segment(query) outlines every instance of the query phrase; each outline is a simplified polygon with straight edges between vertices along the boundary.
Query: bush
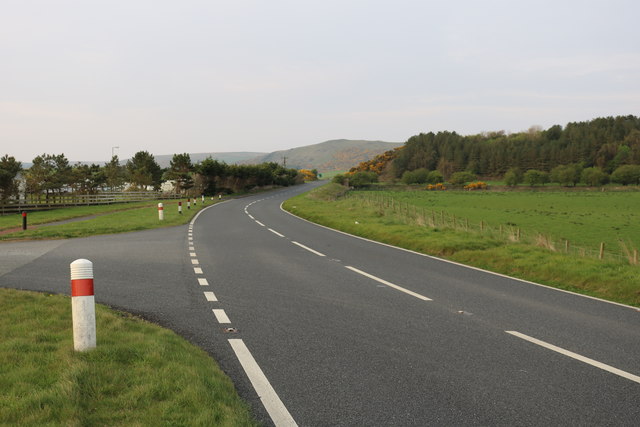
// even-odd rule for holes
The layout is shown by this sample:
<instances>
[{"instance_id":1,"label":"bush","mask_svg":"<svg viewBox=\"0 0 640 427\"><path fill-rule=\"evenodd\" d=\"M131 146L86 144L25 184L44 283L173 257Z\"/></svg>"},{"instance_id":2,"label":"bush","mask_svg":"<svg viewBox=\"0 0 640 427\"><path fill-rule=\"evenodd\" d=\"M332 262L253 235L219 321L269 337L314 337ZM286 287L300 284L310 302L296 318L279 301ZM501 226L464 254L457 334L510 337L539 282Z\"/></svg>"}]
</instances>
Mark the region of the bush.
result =
<instances>
[{"instance_id":1,"label":"bush","mask_svg":"<svg viewBox=\"0 0 640 427\"><path fill-rule=\"evenodd\" d=\"M640 184L640 165L624 165L619 167L612 173L610 178L612 182L618 183L623 185L636 184L636 185Z\"/></svg>"},{"instance_id":2,"label":"bush","mask_svg":"<svg viewBox=\"0 0 640 427\"><path fill-rule=\"evenodd\" d=\"M463 185L476 179L476 177L474 174L464 171L466 172L459 172L453 173L449 180L450 183L454 185Z\"/></svg>"},{"instance_id":3,"label":"bush","mask_svg":"<svg viewBox=\"0 0 640 427\"><path fill-rule=\"evenodd\" d=\"M550 176L551 181L559 183L561 185L568 186L572 185L575 186L580 180L581 175L582 171L582 167L577 164L571 164L567 165L561 165L556 167L551 171Z\"/></svg>"},{"instance_id":4,"label":"bush","mask_svg":"<svg viewBox=\"0 0 640 427\"><path fill-rule=\"evenodd\" d=\"M523 179L523 175L521 170L519 168L515 167L516 168L511 168L505 173L504 178L505 182L507 185L512 187L517 185L521 183Z\"/></svg>"},{"instance_id":5,"label":"bush","mask_svg":"<svg viewBox=\"0 0 640 427\"><path fill-rule=\"evenodd\" d=\"M581 176L581 182L589 186L598 186L606 184L609 180L609 176L603 171L599 168L591 167L583 170Z\"/></svg>"},{"instance_id":6,"label":"bush","mask_svg":"<svg viewBox=\"0 0 640 427\"><path fill-rule=\"evenodd\" d=\"M523 182L530 186L543 185L549 182L549 174L543 171L533 169L529 169L523 176Z\"/></svg>"},{"instance_id":7,"label":"bush","mask_svg":"<svg viewBox=\"0 0 640 427\"><path fill-rule=\"evenodd\" d=\"M423 184L427 183L429 172L426 168L421 168L413 171L405 171L402 176L402 182L407 185L414 184Z\"/></svg>"},{"instance_id":8,"label":"bush","mask_svg":"<svg viewBox=\"0 0 640 427\"><path fill-rule=\"evenodd\" d=\"M366 187L375 182L378 182L378 175L373 172L367 172L361 171L363 172L357 172L352 175L349 179L349 185L355 188L359 188Z\"/></svg>"},{"instance_id":9,"label":"bush","mask_svg":"<svg viewBox=\"0 0 640 427\"><path fill-rule=\"evenodd\" d=\"M436 170L429 172L426 183L433 184L443 183L444 181L444 177L440 171Z\"/></svg>"}]
</instances>

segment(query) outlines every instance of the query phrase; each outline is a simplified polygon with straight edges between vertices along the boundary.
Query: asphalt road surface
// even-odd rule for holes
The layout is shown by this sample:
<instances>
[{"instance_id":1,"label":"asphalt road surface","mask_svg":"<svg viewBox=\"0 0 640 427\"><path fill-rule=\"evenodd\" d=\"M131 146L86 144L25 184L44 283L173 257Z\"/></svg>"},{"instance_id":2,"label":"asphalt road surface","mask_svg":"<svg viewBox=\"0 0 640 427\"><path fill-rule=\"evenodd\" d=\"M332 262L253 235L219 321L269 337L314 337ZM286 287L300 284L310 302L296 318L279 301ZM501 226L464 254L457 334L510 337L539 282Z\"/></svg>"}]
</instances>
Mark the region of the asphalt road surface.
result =
<instances>
[{"instance_id":1,"label":"asphalt road surface","mask_svg":"<svg viewBox=\"0 0 640 427\"><path fill-rule=\"evenodd\" d=\"M347 425L384 426L466 425L639 425L640 416L640 310L544 287L360 239L308 223L280 210L281 201L306 189L308 185L220 203L205 210L190 225L133 233L61 241L0 243L0 286L69 294L69 263L80 257L94 262L96 302L130 311L172 329L211 354L230 377L259 420L266 424L322 426Z\"/></svg>"}]
</instances>

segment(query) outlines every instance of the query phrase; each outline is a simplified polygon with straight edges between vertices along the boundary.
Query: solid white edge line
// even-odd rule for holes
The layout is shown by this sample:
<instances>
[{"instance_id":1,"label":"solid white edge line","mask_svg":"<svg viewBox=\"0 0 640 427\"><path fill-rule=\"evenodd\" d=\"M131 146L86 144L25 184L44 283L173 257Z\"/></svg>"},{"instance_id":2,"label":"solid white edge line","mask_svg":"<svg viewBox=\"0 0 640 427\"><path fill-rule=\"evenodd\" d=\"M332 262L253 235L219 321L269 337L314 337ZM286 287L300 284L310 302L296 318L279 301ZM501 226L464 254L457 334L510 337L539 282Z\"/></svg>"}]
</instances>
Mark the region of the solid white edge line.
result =
<instances>
[{"instance_id":1,"label":"solid white edge line","mask_svg":"<svg viewBox=\"0 0 640 427\"><path fill-rule=\"evenodd\" d=\"M323 257L325 257L325 255L306 246L298 242L294 241L292 241L292 243L314 254Z\"/></svg>"},{"instance_id":2,"label":"solid white edge line","mask_svg":"<svg viewBox=\"0 0 640 427\"><path fill-rule=\"evenodd\" d=\"M496 276L510 279L522 283L533 285L551 290L578 296L593 300L615 305L622 307L631 309L640 312L640 308L583 294L578 293L522 279L517 278L483 269L440 258L404 248L381 242L376 241L331 228L320 224L315 223L285 210L283 207L284 200L279 207L282 211L298 219L322 228L358 239L409 253L465 268L478 271Z\"/></svg>"},{"instance_id":3,"label":"solid white edge line","mask_svg":"<svg viewBox=\"0 0 640 427\"><path fill-rule=\"evenodd\" d=\"M280 237L284 237L284 235L270 228L268 228L268 230Z\"/></svg>"},{"instance_id":4,"label":"solid white edge line","mask_svg":"<svg viewBox=\"0 0 640 427\"><path fill-rule=\"evenodd\" d=\"M593 366L638 383L640 383L640 377L621 370L606 364L597 361L570 351L545 342L516 331L504 331L507 333L532 343L556 352Z\"/></svg>"},{"instance_id":5,"label":"solid white edge line","mask_svg":"<svg viewBox=\"0 0 640 427\"><path fill-rule=\"evenodd\" d=\"M199 285L202 286L209 286L208 282L206 278L198 278Z\"/></svg>"},{"instance_id":6,"label":"solid white edge line","mask_svg":"<svg viewBox=\"0 0 640 427\"><path fill-rule=\"evenodd\" d=\"M365 272L353 267L349 266L344 267L354 272L369 278L385 285L425 301L431 301L433 300L422 295L407 289L394 284Z\"/></svg>"},{"instance_id":7,"label":"solid white edge line","mask_svg":"<svg viewBox=\"0 0 640 427\"><path fill-rule=\"evenodd\" d=\"M276 426L297 426L295 421L271 385L261 369L244 343L242 339L228 339L230 344L246 374L265 408Z\"/></svg>"},{"instance_id":8,"label":"solid white edge line","mask_svg":"<svg viewBox=\"0 0 640 427\"><path fill-rule=\"evenodd\" d=\"M212 302L217 302L218 300L215 295L214 292L206 291L208 292L204 292L204 295L207 301Z\"/></svg>"},{"instance_id":9,"label":"solid white edge line","mask_svg":"<svg viewBox=\"0 0 640 427\"><path fill-rule=\"evenodd\" d=\"M225 309L212 309L212 311L216 318L218 322L222 324L226 324L231 323L231 322L224 310Z\"/></svg>"}]
</instances>

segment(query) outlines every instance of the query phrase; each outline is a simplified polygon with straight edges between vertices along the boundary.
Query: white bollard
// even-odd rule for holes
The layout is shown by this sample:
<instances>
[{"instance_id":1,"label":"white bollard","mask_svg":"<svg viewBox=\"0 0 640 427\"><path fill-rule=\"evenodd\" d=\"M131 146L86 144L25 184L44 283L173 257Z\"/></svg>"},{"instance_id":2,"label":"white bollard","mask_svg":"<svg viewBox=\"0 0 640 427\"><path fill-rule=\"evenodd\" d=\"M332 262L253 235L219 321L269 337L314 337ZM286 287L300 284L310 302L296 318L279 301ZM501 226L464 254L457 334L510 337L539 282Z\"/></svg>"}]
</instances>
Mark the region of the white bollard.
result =
<instances>
[{"instance_id":1,"label":"white bollard","mask_svg":"<svg viewBox=\"0 0 640 427\"><path fill-rule=\"evenodd\" d=\"M181 214L182 214L182 202L180 202L182 201L178 202L178 213Z\"/></svg>"},{"instance_id":2,"label":"white bollard","mask_svg":"<svg viewBox=\"0 0 640 427\"><path fill-rule=\"evenodd\" d=\"M91 261L84 259L78 259L70 264L71 276L72 314L74 345L75 351L85 351L96 347L96 332L93 266Z\"/></svg>"},{"instance_id":3,"label":"white bollard","mask_svg":"<svg viewBox=\"0 0 640 427\"><path fill-rule=\"evenodd\" d=\"M205 201L205 197L203 194L201 197L202 204L204 205Z\"/></svg>"},{"instance_id":4,"label":"white bollard","mask_svg":"<svg viewBox=\"0 0 640 427\"><path fill-rule=\"evenodd\" d=\"M189 198L187 201L187 209L189 210L191 206L191 202Z\"/></svg>"},{"instance_id":5,"label":"white bollard","mask_svg":"<svg viewBox=\"0 0 640 427\"><path fill-rule=\"evenodd\" d=\"M160 221L164 220L164 216L163 203L158 203L158 216Z\"/></svg>"}]
</instances>

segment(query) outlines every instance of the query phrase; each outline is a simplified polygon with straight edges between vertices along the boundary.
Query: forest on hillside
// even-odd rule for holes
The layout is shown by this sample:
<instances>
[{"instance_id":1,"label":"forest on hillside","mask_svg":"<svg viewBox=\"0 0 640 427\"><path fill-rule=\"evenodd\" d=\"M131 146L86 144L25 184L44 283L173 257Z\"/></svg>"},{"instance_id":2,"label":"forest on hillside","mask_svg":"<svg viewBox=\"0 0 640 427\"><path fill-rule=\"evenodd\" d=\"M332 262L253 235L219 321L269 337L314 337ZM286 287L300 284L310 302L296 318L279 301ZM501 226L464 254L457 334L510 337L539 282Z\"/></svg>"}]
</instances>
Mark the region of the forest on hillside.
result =
<instances>
[{"instance_id":1,"label":"forest on hillside","mask_svg":"<svg viewBox=\"0 0 640 427\"><path fill-rule=\"evenodd\" d=\"M502 178L513 172L535 171L544 174L549 174L562 168L600 173L607 177L623 167L637 170L640 164L640 118L629 115L594 119L589 121L569 123L565 126L555 125L545 130L534 127L525 132L508 134L503 131L491 132L467 136L448 131L423 133L413 136L399 149L389 151L353 168L351 172L373 172L387 179L401 178L414 171L436 171L445 179L449 179L452 175L465 173L471 176Z\"/></svg>"}]
</instances>

